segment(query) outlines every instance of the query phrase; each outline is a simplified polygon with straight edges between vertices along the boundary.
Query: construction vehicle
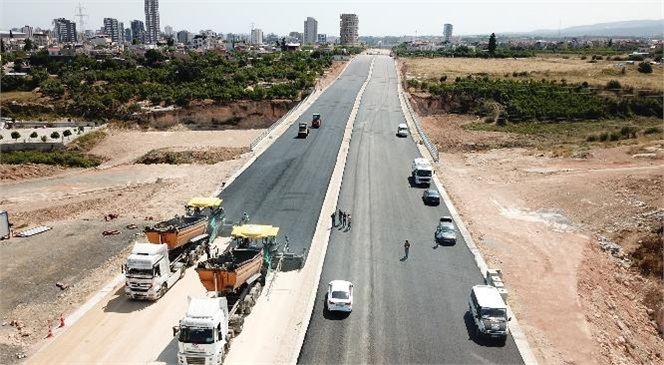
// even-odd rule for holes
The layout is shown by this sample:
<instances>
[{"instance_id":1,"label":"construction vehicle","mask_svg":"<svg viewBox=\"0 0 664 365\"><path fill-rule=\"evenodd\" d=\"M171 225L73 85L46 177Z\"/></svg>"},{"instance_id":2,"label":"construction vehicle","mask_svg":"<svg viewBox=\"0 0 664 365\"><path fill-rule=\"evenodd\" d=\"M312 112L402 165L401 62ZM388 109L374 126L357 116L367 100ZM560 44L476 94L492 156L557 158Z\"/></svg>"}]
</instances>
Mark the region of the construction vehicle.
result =
<instances>
[{"instance_id":1,"label":"construction vehicle","mask_svg":"<svg viewBox=\"0 0 664 365\"><path fill-rule=\"evenodd\" d=\"M203 298L190 298L186 314L173 329L174 336L178 335L178 361L179 365L196 364L221 364L225 355L229 349L231 340L243 330L244 317L250 313L262 291L272 256L279 249L275 239L280 228L267 225L248 224L234 227L231 233L232 240L228 249L218 256L199 263L196 269L201 282L207 290L207 296Z\"/></svg>"},{"instance_id":2,"label":"construction vehicle","mask_svg":"<svg viewBox=\"0 0 664 365\"><path fill-rule=\"evenodd\" d=\"M131 253L123 267L123 271L125 275L125 293L129 298L138 299L157 300L183 276L186 268L195 264L203 253L206 246L216 238L219 229L225 221L225 214L221 205L222 199L199 197L191 199L185 207L186 211L185 216L178 216L145 228L147 243L140 242L135 244Z\"/></svg>"},{"instance_id":3,"label":"construction vehicle","mask_svg":"<svg viewBox=\"0 0 664 365\"><path fill-rule=\"evenodd\" d=\"M321 125L322 120L321 119L321 115L318 113L313 113L311 125L312 128L319 128Z\"/></svg>"},{"instance_id":4,"label":"construction vehicle","mask_svg":"<svg viewBox=\"0 0 664 365\"><path fill-rule=\"evenodd\" d=\"M429 161L425 158L415 158L412 163L411 168L411 174L413 181L414 185L421 185L430 186L433 173L433 169Z\"/></svg>"},{"instance_id":5,"label":"construction vehicle","mask_svg":"<svg viewBox=\"0 0 664 365\"><path fill-rule=\"evenodd\" d=\"M309 132L309 128L307 124L308 123L299 123L298 128L298 138L305 138L308 136Z\"/></svg>"}]
</instances>

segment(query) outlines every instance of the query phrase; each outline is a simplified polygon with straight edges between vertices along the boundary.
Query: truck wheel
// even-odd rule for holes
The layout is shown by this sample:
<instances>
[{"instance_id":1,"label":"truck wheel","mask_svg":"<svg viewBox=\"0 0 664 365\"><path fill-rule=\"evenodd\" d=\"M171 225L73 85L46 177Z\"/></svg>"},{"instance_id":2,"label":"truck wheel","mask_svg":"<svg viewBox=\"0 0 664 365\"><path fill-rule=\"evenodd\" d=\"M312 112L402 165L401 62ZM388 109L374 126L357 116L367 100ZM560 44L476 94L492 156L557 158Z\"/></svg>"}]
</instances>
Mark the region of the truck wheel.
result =
<instances>
[{"instance_id":1,"label":"truck wheel","mask_svg":"<svg viewBox=\"0 0 664 365\"><path fill-rule=\"evenodd\" d=\"M167 285L168 284L164 283L159 290L158 297L158 298L162 298L165 294L167 290Z\"/></svg>"},{"instance_id":2,"label":"truck wheel","mask_svg":"<svg viewBox=\"0 0 664 365\"><path fill-rule=\"evenodd\" d=\"M252 306L254 305L253 298L252 300L251 296L248 296L244 298L243 303L243 312L246 314L250 314L252 310Z\"/></svg>"}]
</instances>

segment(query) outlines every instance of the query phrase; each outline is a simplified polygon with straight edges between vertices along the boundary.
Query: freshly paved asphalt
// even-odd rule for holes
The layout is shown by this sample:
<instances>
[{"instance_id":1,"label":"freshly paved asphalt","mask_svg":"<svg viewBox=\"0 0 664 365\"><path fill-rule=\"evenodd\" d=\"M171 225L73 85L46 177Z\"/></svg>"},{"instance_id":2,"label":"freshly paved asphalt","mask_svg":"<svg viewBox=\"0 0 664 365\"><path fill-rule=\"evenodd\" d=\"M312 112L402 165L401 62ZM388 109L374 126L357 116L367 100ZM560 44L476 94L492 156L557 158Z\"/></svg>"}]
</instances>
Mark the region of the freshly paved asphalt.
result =
<instances>
[{"instance_id":1,"label":"freshly paved asphalt","mask_svg":"<svg viewBox=\"0 0 664 365\"><path fill-rule=\"evenodd\" d=\"M367 77L371 62L371 57L357 57L348 67L335 83L328 87L299 119L244 171L220 193L227 216L227 221L236 222L241 219L243 212L247 212L252 224L268 224L280 227L278 241L283 244L285 235L289 238L291 252L298 253L310 247L317 222L342 140L345 126L348 119L357 94ZM318 129L311 129L307 139L296 138L299 121L311 124L311 119L314 112L322 113L322 126Z\"/></svg>"},{"instance_id":2,"label":"freshly paved asphalt","mask_svg":"<svg viewBox=\"0 0 664 365\"><path fill-rule=\"evenodd\" d=\"M512 337L502 347L474 339L472 324L466 314L468 294L472 285L483 283L482 277L461 235L456 245L434 248L433 232L440 216L449 214L446 206L425 207L421 200L422 189L411 187L408 179L411 159L420 156L412 138L396 138L396 126L405 121L398 99L396 70L392 58L380 56L376 59L372 78L364 94L354 127L338 207L352 214L352 230L333 229L328 247L315 305L299 360L300 364L438 364L523 363ZM345 279L354 282L354 309L348 316L323 313L327 283L334 279ZM402 243L406 238L411 242L410 257L405 260ZM316 145L318 151L335 147ZM358 82L365 78L357 75Z\"/></svg>"}]
</instances>

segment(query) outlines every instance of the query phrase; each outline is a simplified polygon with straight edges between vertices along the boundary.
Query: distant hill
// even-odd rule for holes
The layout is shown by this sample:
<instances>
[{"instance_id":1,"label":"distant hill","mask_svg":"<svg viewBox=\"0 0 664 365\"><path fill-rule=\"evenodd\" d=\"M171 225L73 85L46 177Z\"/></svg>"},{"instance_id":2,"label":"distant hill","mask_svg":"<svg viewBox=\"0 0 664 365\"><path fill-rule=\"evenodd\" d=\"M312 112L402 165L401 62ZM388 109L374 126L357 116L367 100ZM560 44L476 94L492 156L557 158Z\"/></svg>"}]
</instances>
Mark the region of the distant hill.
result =
<instances>
[{"instance_id":1,"label":"distant hill","mask_svg":"<svg viewBox=\"0 0 664 365\"><path fill-rule=\"evenodd\" d=\"M664 19L658 20L637 20L613 22L571 27L556 30L548 29L529 32L527 34L535 36L558 36L577 37L584 36L633 37L641 37L664 38Z\"/></svg>"}]
</instances>

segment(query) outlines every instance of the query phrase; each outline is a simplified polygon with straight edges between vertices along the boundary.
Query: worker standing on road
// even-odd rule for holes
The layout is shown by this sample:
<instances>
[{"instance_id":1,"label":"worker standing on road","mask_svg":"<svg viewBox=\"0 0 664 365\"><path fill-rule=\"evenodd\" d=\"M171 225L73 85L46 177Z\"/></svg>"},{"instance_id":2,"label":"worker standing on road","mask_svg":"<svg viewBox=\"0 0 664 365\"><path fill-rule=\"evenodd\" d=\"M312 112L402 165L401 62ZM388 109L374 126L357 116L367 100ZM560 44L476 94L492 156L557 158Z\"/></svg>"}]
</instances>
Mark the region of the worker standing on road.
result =
<instances>
[{"instance_id":1,"label":"worker standing on road","mask_svg":"<svg viewBox=\"0 0 664 365\"><path fill-rule=\"evenodd\" d=\"M336 212L334 212L331 214L332 226L332 227L336 227Z\"/></svg>"},{"instance_id":2,"label":"worker standing on road","mask_svg":"<svg viewBox=\"0 0 664 365\"><path fill-rule=\"evenodd\" d=\"M349 212L347 215L347 229L350 230L351 228L351 215Z\"/></svg>"},{"instance_id":3,"label":"worker standing on road","mask_svg":"<svg viewBox=\"0 0 664 365\"><path fill-rule=\"evenodd\" d=\"M410 244L408 240L405 240L404 245L404 257L407 258L409 257L409 254Z\"/></svg>"},{"instance_id":4,"label":"worker standing on road","mask_svg":"<svg viewBox=\"0 0 664 365\"><path fill-rule=\"evenodd\" d=\"M247 212L244 212L243 215L242 220L242 224L248 224L250 220L249 216L248 216Z\"/></svg>"},{"instance_id":5,"label":"worker standing on road","mask_svg":"<svg viewBox=\"0 0 664 365\"><path fill-rule=\"evenodd\" d=\"M345 227L346 225L346 221L347 217L346 212L342 212L342 227Z\"/></svg>"},{"instance_id":6,"label":"worker standing on road","mask_svg":"<svg viewBox=\"0 0 664 365\"><path fill-rule=\"evenodd\" d=\"M208 261L211 257L210 249L210 245L209 242L206 242L204 245L205 255L206 253L206 258Z\"/></svg>"},{"instance_id":7,"label":"worker standing on road","mask_svg":"<svg viewBox=\"0 0 664 365\"><path fill-rule=\"evenodd\" d=\"M342 212L340 208L338 211L338 215L339 225L341 225L342 221Z\"/></svg>"}]
</instances>

